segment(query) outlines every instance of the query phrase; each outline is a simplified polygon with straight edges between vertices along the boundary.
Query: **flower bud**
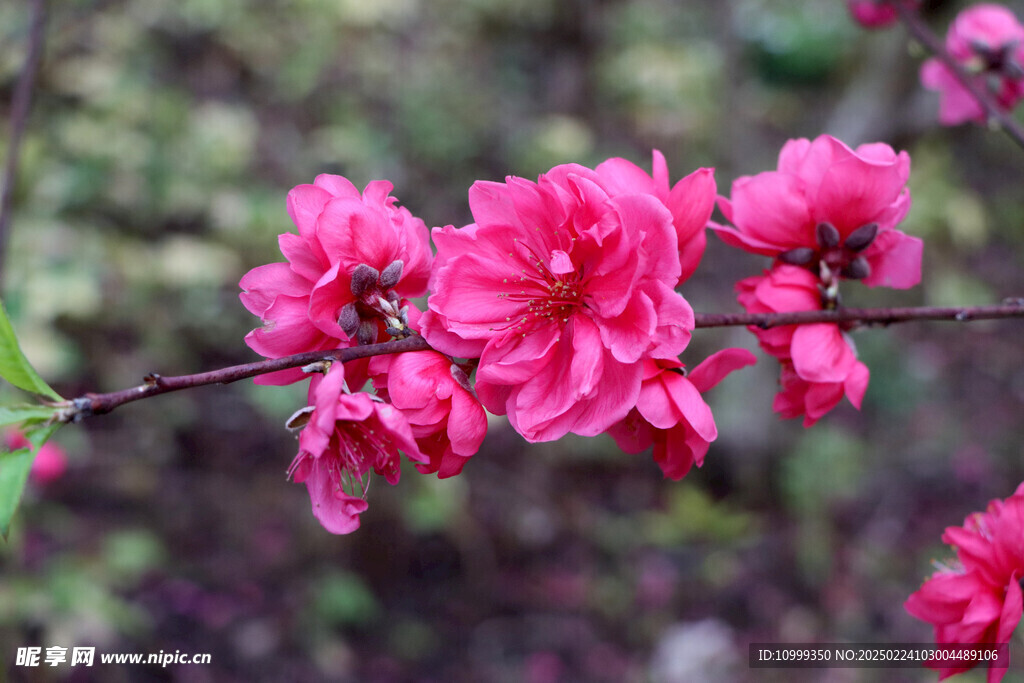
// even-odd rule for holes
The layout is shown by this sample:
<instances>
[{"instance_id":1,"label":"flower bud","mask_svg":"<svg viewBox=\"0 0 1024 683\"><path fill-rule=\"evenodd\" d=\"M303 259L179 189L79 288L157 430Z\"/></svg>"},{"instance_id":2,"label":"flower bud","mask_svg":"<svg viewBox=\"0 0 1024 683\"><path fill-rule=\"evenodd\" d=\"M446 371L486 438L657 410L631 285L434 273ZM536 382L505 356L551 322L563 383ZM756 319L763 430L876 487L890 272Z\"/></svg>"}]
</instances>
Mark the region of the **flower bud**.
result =
<instances>
[{"instance_id":1,"label":"flower bud","mask_svg":"<svg viewBox=\"0 0 1024 683\"><path fill-rule=\"evenodd\" d=\"M841 270L841 275L846 278L858 280L863 279L869 276L871 271L870 266L866 259L862 255L854 259Z\"/></svg>"},{"instance_id":2,"label":"flower bud","mask_svg":"<svg viewBox=\"0 0 1024 683\"><path fill-rule=\"evenodd\" d=\"M397 259L391 263L384 269L379 278L379 283L382 289L388 290L397 285L402 275L404 264L403 260Z\"/></svg>"},{"instance_id":3,"label":"flower bud","mask_svg":"<svg viewBox=\"0 0 1024 683\"><path fill-rule=\"evenodd\" d=\"M844 243L844 247L849 250L857 252L862 251L868 247L874 240L877 235L879 229L879 225L876 221L864 225L853 231L846 239Z\"/></svg>"},{"instance_id":4,"label":"flower bud","mask_svg":"<svg viewBox=\"0 0 1024 683\"><path fill-rule=\"evenodd\" d=\"M798 247L779 254L778 259L782 262L787 264L801 266L809 264L814 258L816 253L814 249L807 247Z\"/></svg>"},{"instance_id":5,"label":"flower bud","mask_svg":"<svg viewBox=\"0 0 1024 683\"><path fill-rule=\"evenodd\" d=\"M354 296L359 297L376 284L380 276L379 271L367 264L361 262L354 270L352 274L351 286L351 290Z\"/></svg>"},{"instance_id":6,"label":"flower bud","mask_svg":"<svg viewBox=\"0 0 1024 683\"><path fill-rule=\"evenodd\" d=\"M816 239L818 244L823 248L829 248L838 246L840 239L840 233L830 222L821 222L816 227Z\"/></svg>"},{"instance_id":7,"label":"flower bud","mask_svg":"<svg viewBox=\"0 0 1024 683\"><path fill-rule=\"evenodd\" d=\"M346 335L350 338L354 337L359 327L360 321L360 317L355 304L351 302L342 307L338 321L339 325Z\"/></svg>"}]
</instances>

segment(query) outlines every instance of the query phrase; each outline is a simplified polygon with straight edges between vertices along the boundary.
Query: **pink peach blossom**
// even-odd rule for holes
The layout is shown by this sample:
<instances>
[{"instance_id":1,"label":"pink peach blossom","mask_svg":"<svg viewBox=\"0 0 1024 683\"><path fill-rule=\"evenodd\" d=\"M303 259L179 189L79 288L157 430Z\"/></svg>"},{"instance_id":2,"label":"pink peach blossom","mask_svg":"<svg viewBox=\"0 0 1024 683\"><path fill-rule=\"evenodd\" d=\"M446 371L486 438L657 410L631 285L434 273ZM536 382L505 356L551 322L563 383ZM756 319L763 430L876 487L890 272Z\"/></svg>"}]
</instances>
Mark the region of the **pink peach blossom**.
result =
<instances>
[{"instance_id":1,"label":"pink peach blossom","mask_svg":"<svg viewBox=\"0 0 1024 683\"><path fill-rule=\"evenodd\" d=\"M408 421L419 448L429 459L429 463L417 465L417 469L424 474L437 472L440 479L460 474L468 459L478 451L486 434L487 424L486 414L471 390L466 373L443 354L432 351L420 351L371 358L369 369L378 394L401 412Z\"/></svg>"},{"instance_id":2,"label":"pink peach blossom","mask_svg":"<svg viewBox=\"0 0 1024 683\"><path fill-rule=\"evenodd\" d=\"M653 150L652 177L630 161L619 158L610 159L598 165L595 169L605 189L614 195L639 193L652 195L659 199L671 212L676 233L681 265L680 284L688 279L698 266L706 246L706 229L715 205L716 187L713 168L700 168L680 180L670 188L666 160L659 150Z\"/></svg>"},{"instance_id":3,"label":"pink peach blossom","mask_svg":"<svg viewBox=\"0 0 1024 683\"><path fill-rule=\"evenodd\" d=\"M978 512L967 517L962 527L948 527L942 537L943 541L955 548L957 559L948 566L943 566L906 600L904 607L910 614L934 625L934 638L939 645L960 645L1008 643L1022 616L1022 593L1021 582L1024 577L1024 483L1006 500L992 500L984 513ZM998 683L1006 673L1006 667L990 666L987 679L989 683ZM973 667L946 667L929 665L941 672L940 680Z\"/></svg>"},{"instance_id":4,"label":"pink peach blossom","mask_svg":"<svg viewBox=\"0 0 1024 683\"><path fill-rule=\"evenodd\" d=\"M470 190L470 207L477 222L459 230L450 226L433 232L438 252L432 277L432 293L422 320L424 337L440 352L464 358L480 358L476 387L481 402L494 414L507 414L513 427L529 441L555 440L569 432L590 436L600 434L625 417L636 403L642 379L642 358L675 358L687 345L693 325L693 311L673 288L682 273L671 212L651 194L615 194L595 171L576 165L564 165L542 175L536 183L511 176L503 183L477 181Z\"/></svg>"},{"instance_id":5,"label":"pink peach blossom","mask_svg":"<svg viewBox=\"0 0 1024 683\"><path fill-rule=\"evenodd\" d=\"M910 156L881 143L861 145L854 150L832 136L822 135L814 140L800 139L787 141L780 153L777 170L739 178L732 184L731 199L719 197L719 207L732 226L711 225L724 242L750 252L775 257L779 262L804 266L828 283L840 278L859 279L869 286L911 287L920 281L922 241L895 229L910 208L910 195L906 185L910 170Z\"/></svg>"},{"instance_id":6,"label":"pink peach blossom","mask_svg":"<svg viewBox=\"0 0 1024 683\"><path fill-rule=\"evenodd\" d=\"M898 15L891 2L884 0L847 0L848 9L853 17L858 23L867 28L882 28L890 25L898 19ZM920 5L920 0L908 4L915 8Z\"/></svg>"},{"instance_id":7,"label":"pink peach blossom","mask_svg":"<svg viewBox=\"0 0 1024 683\"><path fill-rule=\"evenodd\" d=\"M367 509L365 494L370 475L373 471L394 486L400 478L400 449L411 462L427 462L428 458L419 450L407 421L400 411L365 393L348 394L345 390L345 369L341 363L334 363L323 379L310 387L311 407L293 416L291 423L306 421L299 435L299 451L288 472L296 482L306 484L311 500L313 513L328 532L345 535L360 527L359 515Z\"/></svg>"},{"instance_id":8,"label":"pink peach blossom","mask_svg":"<svg viewBox=\"0 0 1024 683\"><path fill-rule=\"evenodd\" d=\"M732 348L719 351L698 365L687 376L679 359L644 359L643 364L643 380L637 404L623 420L612 426L608 432L624 452L636 454L654 445L654 458L666 477L676 480L683 478L695 463L700 468L711 442L717 438L717 429L710 407L705 403L701 394L711 389L733 371L756 362L754 355L747 350Z\"/></svg>"},{"instance_id":9,"label":"pink peach blossom","mask_svg":"<svg viewBox=\"0 0 1024 683\"><path fill-rule=\"evenodd\" d=\"M950 56L965 68L978 88L988 91L1004 111L1010 111L1024 95L1024 28L1010 10L998 4L978 4L963 10L951 25L946 37L946 48ZM956 125L967 121L986 122L987 116L982 106L947 67L938 58L931 58L922 65L920 76L924 87L940 92L939 121L945 125Z\"/></svg>"},{"instance_id":10,"label":"pink peach blossom","mask_svg":"<svg viewBox=\"0 0 1024 683\"><path fill-rule=\"evenodd\" d=\"M757 337L762 349L779 360L782 366L780 381L781 389L774 402L774 410L785 418L804 416L804 426L808 427L837 405L845 394L855 407L859 408L870 377L867 367L856 359L856 354L839 325L832 323L807 324L778 326L764 329L753 326L749 328ZM749 313L774 313L822 309L822 299L817 278L804 268L783 264L766 271L764 275L748 278L737 283L737 299Z\"/></svg>"},{"instance_id":11,"label":"pink peach blossom","mask_svg":"<svg viewBox=\"0 0 1024 683\"><path fill-rule=\"evenodd\" d=\"M36 453L29 472L29 479L36 484L45 485L57 480L63 476L67 469L67 458L64 450L54 442L48 440ZM4 441L8 450L12 451L24 448L33 448L31 443L18 429L7 429L4 434Z\"/></svg>"},{"instance_id":12,"label":"pink peach blossom","mask_svg":"<svg viewBox=\"0 0 1024 683\"><path fill-rule=\"evenodd\" d=\"M287 209L300 234L286 233L279 235L280 248L288 262L255 267L241 279L241 303L264 322L246 336L246 343L256 352L269 358L369 343L386 334L389 316L398 319L405 298L425 293L432 258L426 226L389 195L393 185L385 181L372 181L361 194L350 181L340 176L319 175L313 185L299 185L288 192ZM256 383L281 384L299 381L305 376L297 368L259 377Z\"/></svg>"}]
</instances>

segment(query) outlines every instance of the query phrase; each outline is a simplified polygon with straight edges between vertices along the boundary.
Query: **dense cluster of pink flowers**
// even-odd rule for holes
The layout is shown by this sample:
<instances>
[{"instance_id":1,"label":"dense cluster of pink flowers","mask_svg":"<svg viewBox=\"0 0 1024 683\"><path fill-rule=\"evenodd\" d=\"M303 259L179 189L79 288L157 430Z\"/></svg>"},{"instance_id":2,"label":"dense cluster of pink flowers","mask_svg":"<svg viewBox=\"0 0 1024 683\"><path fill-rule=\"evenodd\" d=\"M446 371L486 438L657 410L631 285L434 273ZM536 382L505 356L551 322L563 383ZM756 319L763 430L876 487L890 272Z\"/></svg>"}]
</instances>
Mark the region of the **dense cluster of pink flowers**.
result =
<instances>
[{"instance_id":1,"label":"dense cluster of pink flowers","mask_svg":"<svg viewBox=\"0 0 1024 683\"><path fill-rule=\"evenodd\" d=\"M777 170L739 178L732 185L731 197L718 201L729 225L711 225L727 244L773 258L773 266L762 275L742 280L737 286L738 300L750 313L774 313L833 308L840 304L839 287L843 280L858 280L869 286L910 287L920 282L922 242L894 228L910 210L910 195L906 185L910 171L910 156L881 143L862 145L854 149L826 134L812 141L803 139L787 141L780 152ZM844 330L834 322L766 328L751 327L762 349L781 363L780 391L773 406L785 418L804 416L804 426L810 426L847 396L853 405L859 407L868 383L869 371L859 360Z\"/></svg>"},{"instance_id":2,"label":"dense cluster of pink flowers","mask_svg":"<svg viewBox=\"0 0 1024 683\"><path fill-rule=\"evenodd\" d=\"M284 384L310 378L308 406L294 414L288 426L298 431L299 449L289 472L295 481L307 484L315 516L330 532L347 533L357 529L373 474L393 484L400 479L402 453L422 473L453 477L479 449L487 430L486 410L502 416L528 441L550 441L571 432L588 436L609 433L631 454L653 446L655 459L669 478L682 478L694 463L699 465L718 432L710 409L701 396L730 372L755 361L749 350L729 349L713 355L688 374L679 359L694 329L694 311L676 288L693 275L706 247L706 229L717 199L713 169L700 168L672 185L664 157L655 151L651 175L625 159L611 159L592 169L572 164L555 167L534 181L509 176L504 183L478 181L468 192L474 224L433 229L434 257L424 223L396 203L388 182L373 181L361 192L345 178L325 175L290 192L287 208L299 232L280 235L280 248L287 261L256 267L241 279L242 303L264 323L245 338L252 350L271 358L373 344L386 339L421 335L433 349L338 363L323 362L262 377L262 383ZM422 313L410 299L428 292L427 310Z\"/></svg>"},{"instance_id":3,"label":"dense cluster of pink flowers","mask_svg":"<svg viewBox=\"0 0 1024 683\"><path fill-rule=\"evenodd\" d=\"M309 379L308 402L286 424L298 434L298 450L288 474L308 488L314 515L328 531L342 535L358 528L372 476L397 485L405 457L419 473L456 477L479 450L487 432L488 414L501 415L529 442L553 441L571 433L586 436L608 435L628 454L650 450L666 478L680 479L703 461L719 430L704 395L732 372L756 362L746 349L723 349L688 370L682 359L697 321L685 291L705 252L707 228L732 247L770 259L762 273L736 283L737 301L751 315L837 309L850 283L906 289L921 280L922 241L898 229L910 209L910 156L881 142L851 147L828 135L785 142L776 169L735 179L727 196L718 196L713 169L699 168L672 185L664 156L655 150L651 174L626 159L610 159L592 168L571 164L557 166L533 180L510 176L503 182L477 181L468 191L473 223L432 229L395 202L387 181L371 181L362 192L344 177L324 175L288 194L288 210L298 232L279 236L285 262L259 266L242 278L242 303L263 322L245 338L251 349L269 358L325 352L317 363L264 376L261 383L284 384ZM946 530L943 539L956 547L957 561L934 574L905 604L910 613L933 624L939 644L1005 643L1021 619L1024 570L1024 483L1014 495ZM860 409L869 381L869 369L857 356L849 325L830 322L771 325L749 326L763 352L779 361L780 376L773 408L782 418L799 418L810 428L844 399ZM959 15L946 48L1009 108L1024 95L1024 30L1004 7L982 4ZM929 61L921 71L925 84L941 90L943 123L983 119L983 110L941 62ZM339 362L330 351L419 335L430 349ZM898 17L892 1L849 0L849 11L864 26L886 26ZM988 681L999 681L1006 669L992 667ZM711 221L716 204L725 220ZM966 668L944 668L943 678Z\"/></svg>"},{"instance_id":4,"label":"dense cluster of pink flowers","mask_svg":"<svg viewBox=\"0 0 1024 683\"><path fill-rule=\"evenodd\" d=\"M962 527L948 527L942 537L943 541L955 548L956 560L940 567L904 604L910 614L934 625L935 640L940 645L1004 644L1009 642L1022 617L1022 581L1024 577L1024 482L1008 499L991 501L986 511L975 513L967 517ZM1003 659L998 666L989 666L988 683L999 683L1005 674L1007 661ZM941 679L970 669L972 666L932 666L941 672Z\"/></svg>"}]
</instances>

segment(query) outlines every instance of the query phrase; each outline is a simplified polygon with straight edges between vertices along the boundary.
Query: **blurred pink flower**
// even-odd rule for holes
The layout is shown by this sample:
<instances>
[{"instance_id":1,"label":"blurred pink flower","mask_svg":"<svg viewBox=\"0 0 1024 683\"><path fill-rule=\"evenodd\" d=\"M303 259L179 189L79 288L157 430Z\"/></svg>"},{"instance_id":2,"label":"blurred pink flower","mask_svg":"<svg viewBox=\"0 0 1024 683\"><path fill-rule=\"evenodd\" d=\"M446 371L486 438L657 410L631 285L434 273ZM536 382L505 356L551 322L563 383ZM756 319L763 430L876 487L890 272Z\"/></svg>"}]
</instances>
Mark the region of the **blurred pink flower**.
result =
<instances>
[{"instance_id":1,"label":"blurred pink flower","mask_svg":"<svg viewBox=\"0 0 1024 683\"><path fill-rule=\"evenodd\" d=\"M892 24L898 19L898 15L889 0L847 0L847 5L852 16L858 23L867 28L881 28ZM920 0L915 0L909 3L914 8L920 5Z\"/></svg>"},{"instance_id":2,"label":"blurred pink flower","mask_svg":"<svg viewBox=\"0 0 1024 683\"><path fill-rule=\"evenodd\" d=\"M652 177L630 161L619 158L608 159L595 168L605 189L614 195L632 194L636 193L653 195L659 199L671 212L676 233L681 265L680 283L688 279L698 266L706 246L706 228L715 205L716 187L713 168L700 168L680 180L670 188L666 160L659 150L653 150Z\"/></svg>"},{"instance_id":3,"label":"blurred pink flower","mask_svg":"<svg viewBox=\"0 0 1024 683\"><path fill-rule=\"evenodd\" d=\"M711 442L717 438L717 430L711 410L700 395L716 385L731 372L756 362L754 355L745 349L731 348L717 352L692 369L688 375L682 370L683 364L676 359L647 359L643 361L643 380L637 404L624 419L611 427L608 432L624 452L636 454L654 445L654 458L666 477L677 480L683 478L695 463L700 468Z\"/></svg>"},{"instance_id":4,"label":"blurred pink flower","mask_svg":"<svg viewBox=\"0 0 1024 683\"><path fill-rule=\"evenodd\" d=\"M422 453L429 457L429 463L417 465L417 469L424 474L437 473L441 479L459 474L468 459L478 451L486 434L487 426L486 414L472 392L466 373L445 356L432 350L373 357L369 364L374 386L379 395L400 411L410 424L412 433Z\"/></svg>"},{"instance_id":5,"label":"blurred pink flower","mask_svg":"<svg viewBox=\"0 0 1024 683\"><path fill-rule=\"evenodd\" d=\"M951 25L947 34L946 48L951 57L964 67L977 87L990 92L1000 107L1007 112L1024 96L1024 28L1010 10L998 4L978 4L963 10ZM922 66L920 75L924 87L940 92L939 122L945 125L956 125L967 121L986 122L987 116L982 106L938 58L930 58Z\"/></svg>"},{"instance_id":6,"label":"blurred pink flower","mask_svg":"<svg viewBox=\"0 0 1024 683\"><path fill-rule=\"evenodd\" d=\"M962 527L948 527L942 537L943 542L954 546L957 558L951 567L943 566L906 600L904 607L911 615L933 624L935 640L939 645L1008 643L1022 616L1022 593L1021 582L1024 577L1024 483L1007 500L992 500L984 513L975 513L967 517ZM929 665L941 672L940 680L974 667L944 667ZM1006 667L989 667L988 683L998 683L1006 673Z\"/></svg>"},{"instance_id":7,"label":"blurred pink flower","mask_svg":"<svg viewBox=\"0 0 1024 683\"><path fill-rule=\"evenodd\" d=\"M264 324L246 335L246 342L255 352L270 358L372 342L386 333L389 318L401 319L402 297L419 296L425 292L432 259L426 225L388 195L393 186L387 181L372 181L361 194L350 181L340 176L319 175L313 185L299 185L288 192L287 209L300 234L286 233L279 235L280 248L288 262L257 266L241 279L241 301L249 311L259 316ZM286 384L306 377L299 368L257 377L257 384Z\"/></svg>"},{"instance_id":8,"label":"blurred pink flower","mask_svg":"<svg viewBox=\"0 0 1024 683\"><path fill-rule=\"evenodd\" d=\"M711 225L724 242L753 253L775 257L781 262L808 268L828 284L840 278L859 279L869 286L911 287L920 281L922 241L893 228L905 217L911 202L906 184L910 173L910 156L881 143L861 145L854 150L832 136L822 135L814 140L798 139L787 141L779 155L778 170L739 178L732 184L731 199L719 197L719 205L727 220L736 227Z\"/></svg>"},{"instance_id":9,"label":"blurred pink flower","mask_svg":"<svg viewBox=\"0 0 1024 683\"><path fill-rule=\"evenodd\" d=\"M454 357L480 358L476 387L481 402L494 414L507 414L513 427L529 441L552 441L570 432L593 437L625 417L636 402L640 390L643 358L675 358L688 344L695 319L688 303L673 289L682 273L672 216L661 201L649 194L615 194L597 172L575 164L556 167L534 182L511 176L503 183L477 181L470 190L470 205L477 222L461 229L435 229L433 235L438 251L432 276L432 293L422 320L423 334L433 347Z\"/></svg>"},{"instance_id":10,"label":"blurred pink flower","mask_svg":"<svg viewBox=\"0 0 1024 683\"><path fill-rule=\"evenodd\" d=\"M830 410L846 395L855 407L859 408L868 383L869 375L867 367L857 360L854 350L839 326L833 323L794 324L762 329L752 325L749 329L756 335L762 349L782 363L781 388L772 408L784 418L804 416L804 426L809 427ZM782 263L761 275L745 279L737 283L737 299L749 313L772 313L822 309L822 298L817 278L806 269Z\"/></svg>"},{"instance_id":11,"label":"blurred pink flower","mask_svg":"<svg viewBox=\"0 0 1024 683\"><path fill-rule=\"evenodd\" d=\"M62 477L67 469L67 458L64 450L54 442L50 441L46 443L38 450L32 463L29 475L30 481L40 485L46 485ZM4 440L8 450L12 451L24 448L32 448L32 444L18 429L7 429L4 434Z\"/></svg>"},{"instance_id":12,"label":"blurred pink flower","mask_svg":"<svg viewBox=\"0 0 1024 683\"><path fill-rule=\"evenodd\" d=\"M398 482L400 475L400 450L412 461L427 462L428 458L419 451L407 421L400 411L364 393L348 394L345 390L345 370L342 363L334 363L324 378L310 388L312 407L293 416L290 427L305 423L299 436L299 452L289 468L289 475L297 482L306 484L311 499L313 514L329 532L337 534L350 533L359 527L359 515L367 509L365 494L371 471L382 476L392 485Z\"/></svg>"}]
</instances>

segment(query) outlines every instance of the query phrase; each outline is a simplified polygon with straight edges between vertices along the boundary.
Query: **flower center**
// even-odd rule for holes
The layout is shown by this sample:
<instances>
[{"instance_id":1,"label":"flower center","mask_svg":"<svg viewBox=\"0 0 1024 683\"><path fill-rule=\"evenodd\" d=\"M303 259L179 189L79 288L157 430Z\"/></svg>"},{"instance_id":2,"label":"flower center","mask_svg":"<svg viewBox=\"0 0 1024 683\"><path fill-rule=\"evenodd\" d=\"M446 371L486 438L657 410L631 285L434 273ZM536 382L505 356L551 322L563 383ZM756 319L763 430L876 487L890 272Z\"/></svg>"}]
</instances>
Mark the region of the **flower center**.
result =
<instances>
[{"instance_id":1,"label":"flower center","mask_svg":"<svg viewBox=\"0 0 1024 683\"><path fill-rule=\"evenodd\" d=\"M519 302L525 305L519 317L507 316L505 325L489 328L494 331L503 331L513 329L524 336L538 325L554 322L565 323L576 308L582 305L583 284L580 275L567 252L560 250L553 250L547 263L528 245L514 238L514 250L520 250L518 256L523 265L518 276L504 279L504 283L510 286L510 291L497 293L497 299ZM516 258L515 252L510 252L510 257Z\"/></svg>"}]
</instances>

